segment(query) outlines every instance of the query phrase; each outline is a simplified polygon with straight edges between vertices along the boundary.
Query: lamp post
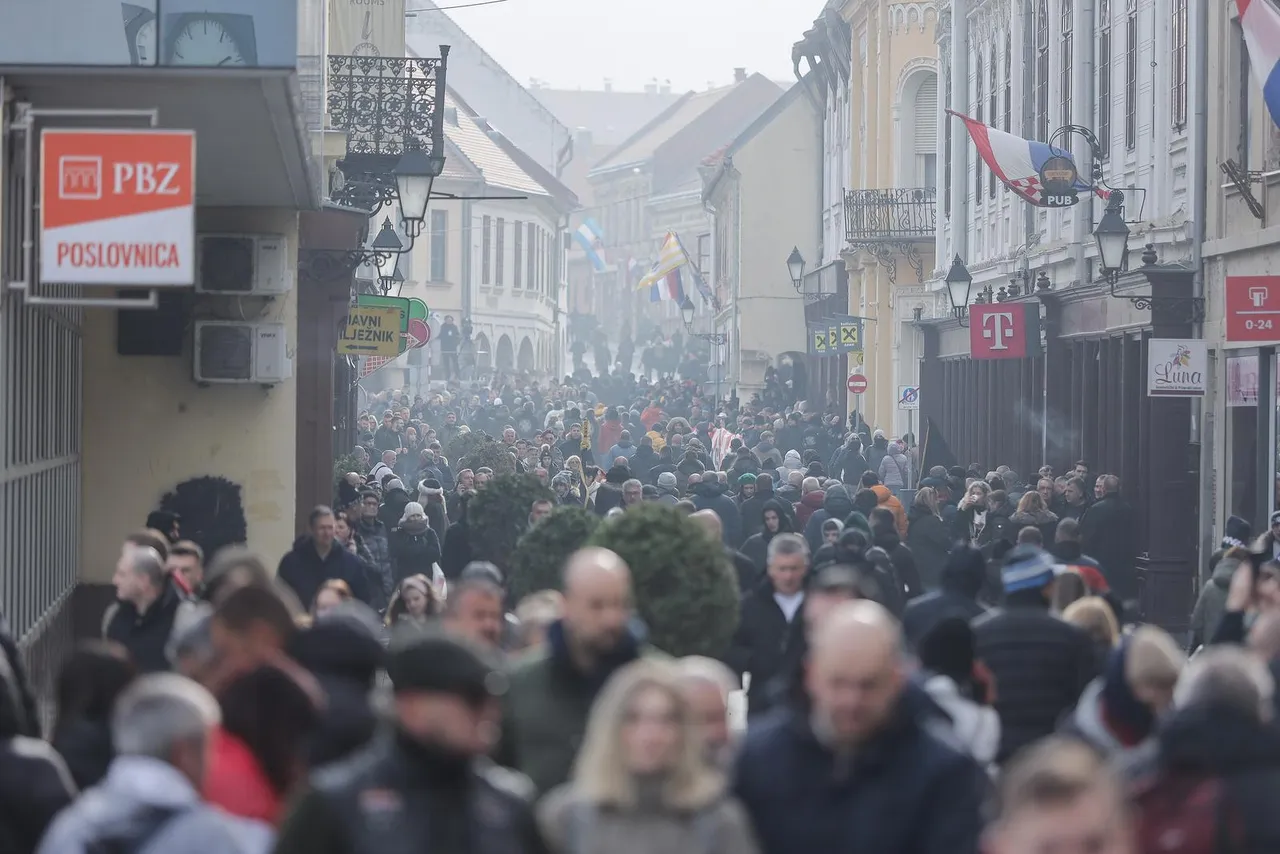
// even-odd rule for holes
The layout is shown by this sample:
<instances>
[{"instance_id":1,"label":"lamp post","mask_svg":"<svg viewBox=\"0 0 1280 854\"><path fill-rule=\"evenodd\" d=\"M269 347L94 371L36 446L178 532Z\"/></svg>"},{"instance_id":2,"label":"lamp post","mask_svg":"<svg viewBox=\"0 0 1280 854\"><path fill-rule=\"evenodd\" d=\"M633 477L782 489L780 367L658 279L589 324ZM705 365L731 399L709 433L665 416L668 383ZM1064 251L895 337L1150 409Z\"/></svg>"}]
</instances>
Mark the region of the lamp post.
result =
<instances>
[{"instance_id":1,"label":"lamp post","mask_svg":"<svg viewBox=\"0 0 1280 854\"><path fill-rule=\"evenodd\" d=\"M793 247L786 263L793 286L799 294L802 290L802 283L806 262L797 247Z\"/></svg>"},{"instance_id":2,"label":"lamp post","mask_svg":"<svg viewBox=\"0 0 1280 854\"><path fill-rule=\"evenodd\" d=\"M412 240L422 233L433 182L443 171L445 159L443 154L435 152L429 155L420 148L411 148L401 156L393 171L400 205L402 226L407 236Z\"/></svg>"},{"instance_id":3,"label":"lamp post","mask_svg":"<svg viewBox=\"0 0 1280 854\"><path fill-rule=\"evenodd\" d=\"M1111 286L1112 296L1116 296L1115 287L1127 259L1130 230L1124 219L1124 193L1115 189L1110 195L1104 214L1095 231L1094 236L1098 250L1100 267L1104 277Z\"/></svg>"},{"instance_id":4,"label":"lamp post","mask_svg":"<svg viewBox=\"0 0 1280 854\"><path fill-rule=\"evenodd\" d=\"M954 258L951 267L946 276L945 283L953 315L963 326L967 325L966 320L972 282L972 277L958 253Z\"/></svg>"}]
</instances>

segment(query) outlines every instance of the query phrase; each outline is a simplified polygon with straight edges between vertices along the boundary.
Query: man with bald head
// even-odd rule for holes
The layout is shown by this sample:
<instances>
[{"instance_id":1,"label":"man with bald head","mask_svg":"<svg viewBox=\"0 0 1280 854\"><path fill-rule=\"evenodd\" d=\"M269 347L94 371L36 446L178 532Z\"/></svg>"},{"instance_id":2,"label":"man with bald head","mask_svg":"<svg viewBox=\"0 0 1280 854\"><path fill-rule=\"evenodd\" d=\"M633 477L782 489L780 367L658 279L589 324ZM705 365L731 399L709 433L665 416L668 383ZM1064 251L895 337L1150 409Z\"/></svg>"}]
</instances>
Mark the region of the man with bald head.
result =
<instances>
[{"instance_id":1,"label":"man with bald head","mask_svg":"<svg viewBox=\"0 0 1280 854\"><path fill-rule=\"evenodd\" d=\"M734 569L738 584L740 596L744 596L759 583L761 576L756 566L744 553L730 545L723 545L724 553ZM701 526L715 540L723 544L723 524L719 515L712 509L696 510L690 517Z\"/></svg>"},{"instance_id":2,"label":"man with bald head","mask_svg":"<svg viewBox=\"0 0 1280 854\"><path fill-rule=\"evenodd\" d=\"M510 686L504 698L502 738L497 757L498 761L529 776L541 794L567 780L585 732L588 716L596 695L616 670L636 659L644 650L632 630L633 607L630 570L619 556L605 548L583 548L566 561L563 578L563 616L547 628L546 643L536 655L517 664L510 674Z\"/></svg>"},{"instance_id":3,"label":"man with bald head","mask_svg":"<svg viewBox=\"0 0 1280 854\"><path fill-rule=\"evenodd\" d=\"M751 817L763 854L805 854L816 851L872 851L883 854L975 854L983 825L980 810L985 790L985 774L970 757L927 730L911 705L900 625L883 607L866 599L836 604L814 628L805 679L806 704L786 705L752 727L738 755L734 791ZM786 768L787 786L778 786L779 769Z\"/></svg>"}]
</instances>

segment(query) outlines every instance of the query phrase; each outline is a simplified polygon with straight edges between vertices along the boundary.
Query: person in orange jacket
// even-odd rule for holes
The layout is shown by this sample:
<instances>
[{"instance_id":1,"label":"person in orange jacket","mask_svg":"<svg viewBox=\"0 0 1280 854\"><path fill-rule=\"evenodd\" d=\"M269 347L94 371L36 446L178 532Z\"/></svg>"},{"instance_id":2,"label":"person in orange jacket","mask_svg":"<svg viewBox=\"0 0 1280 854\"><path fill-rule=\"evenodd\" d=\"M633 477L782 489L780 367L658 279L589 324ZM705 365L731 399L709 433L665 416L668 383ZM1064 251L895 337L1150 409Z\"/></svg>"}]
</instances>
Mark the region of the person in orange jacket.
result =
<instances>
[{"instance_id":1,"label":"person in orange jacket","mask_svg":"<svg viewBox=\"0 0 1280 854\"><path fill-rule=\"evenodd\" d=\"M887 508L894 514L895 526L899 533L899 536L905 539L908 529L908 519L905 509L902 504L889 488L880 483L870 487L877 497L878 501L878 506Z\"/></svg>"}]
</instances>

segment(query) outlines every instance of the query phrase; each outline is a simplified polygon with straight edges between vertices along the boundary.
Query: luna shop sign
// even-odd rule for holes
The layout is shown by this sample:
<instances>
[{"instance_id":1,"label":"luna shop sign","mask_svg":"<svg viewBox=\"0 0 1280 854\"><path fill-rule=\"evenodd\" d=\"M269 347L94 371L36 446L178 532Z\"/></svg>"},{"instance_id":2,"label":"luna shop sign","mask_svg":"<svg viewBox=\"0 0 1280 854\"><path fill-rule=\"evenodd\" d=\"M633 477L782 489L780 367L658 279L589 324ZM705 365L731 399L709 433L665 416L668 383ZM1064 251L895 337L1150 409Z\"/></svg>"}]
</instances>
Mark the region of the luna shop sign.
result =
<instances>
[{"instance_id":1,"label":"luna shop sign","mask_svg":"<svg viewBox=\"0 0 1280 854\"><path fill-rule=\"evenodd\" d=\"M1196 397L1205 395L1208 361L1206 341L1194 339L1153 339L1149 339L1148 354L1148 396Z\"/></svg>"}]
</instances>

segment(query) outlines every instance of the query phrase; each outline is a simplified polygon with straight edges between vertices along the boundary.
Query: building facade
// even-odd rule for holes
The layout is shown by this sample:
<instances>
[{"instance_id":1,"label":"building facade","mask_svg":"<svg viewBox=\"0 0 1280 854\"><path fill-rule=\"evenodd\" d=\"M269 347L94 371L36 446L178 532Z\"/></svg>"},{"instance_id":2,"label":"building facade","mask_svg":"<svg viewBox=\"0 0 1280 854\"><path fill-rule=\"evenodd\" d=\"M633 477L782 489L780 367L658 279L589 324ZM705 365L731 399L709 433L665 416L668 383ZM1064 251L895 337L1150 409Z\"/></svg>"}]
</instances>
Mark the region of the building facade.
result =
<instances>
[{"instance_id":1,"label":"building facade","mask_svg":"<svg viewBox=\"0 0 1280 854\"><path fill-rule=\"evenodd\" d=\"M744 401L765 388L765 371L782 363L784 354L795 354L796 342L805 340L804 300L788 280L787 257L797 243L813 246L818 239L818 222L811 214L821 202L821 117L802 82L797 82L726 148L705 172L702 196L706 210L712 214L710 283L719 296L729 335L724 348L725 374Z\"/></svg>"},{"instance_id":2,"label":"building facade","mask_svg":"<svg viewBox=\"0 0 1280 854\"><path fill-rule=\"evenodd\" d=\"M78 122L68 111L91 110L94 127L194 130L199 152L194 180L196 234L265 235L296 253L300 237L299 212L318 208L322 190L306 129L320 126L319 101L300 97L299 68L315 70L324 51L324 3L262 2L228 8L238 25L229 42L195 43L196 34L121 17L119 9L79 0L49 0L38 5L0 2L0 264L2 328L0 495L0 608L23 647L42 690L74 633L73 614L86 615L81 631L95 633L123 537L142 526L150 511L182 501L194 529L209 523L273 561L290 547L295 535L295 429L300 388L290 357L298 339L299 284L292 261L284 263L282 290L271 299L195 293L188 287L132 296L109 287L40 284L39 258L22 251L24 239L39 239L27 190L39 193L40 162L28 158L43 131ZM193 320L274 322L287 343L288 377L271 383L198 384ZM200 267L206 277L223 273L216 265Z\"/></svg>"},{"instance_id":3,"label":"building facade","mask_svg":"<svg viewBox=\"0 0 1280 854\"><path fill-rule=\"evenodd\" d=\"M1002 306L995 311L969 309L975 324L946 320L922 323L921 408L962 460L988 468L1003 462L1024 475L1047 463L1060 472L1082 459L1093 472L1115 473L1138 514L1139 596L1148 618L1177 628L1191 610L1200 488L1199 403L1193 399L1147 396L1149 340L1198 338L1195 295L1200 273L1197 224L1208 183L1196 180L1195 164L1207 158L1203 136L1192 132L1192 105L1208 91L1193 73L1199 44L1189 39L1188 4L1120 0L1008 3L1003 0L953 0L944 9L938 26L944 100L952 110L1025 139L1050 143L1071 151L1086 181L1096 165L1098 194L1083 190L1078 204L1057 210L1033 206L1003 185L979 157L962 121L950 120L938 143L942 188L936 282L959 257L974 278L969 301ZM1127 263L1114 283L1102 274L1093 235L1110 191L1122 191L1129 238ZM995 359L987 348L993 323L1006 323L1023 317L1029 345L1024 356Z\"/></svg>"}]
</instances>

